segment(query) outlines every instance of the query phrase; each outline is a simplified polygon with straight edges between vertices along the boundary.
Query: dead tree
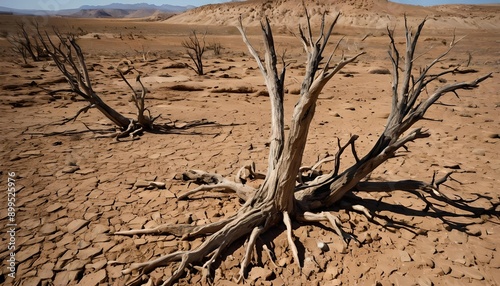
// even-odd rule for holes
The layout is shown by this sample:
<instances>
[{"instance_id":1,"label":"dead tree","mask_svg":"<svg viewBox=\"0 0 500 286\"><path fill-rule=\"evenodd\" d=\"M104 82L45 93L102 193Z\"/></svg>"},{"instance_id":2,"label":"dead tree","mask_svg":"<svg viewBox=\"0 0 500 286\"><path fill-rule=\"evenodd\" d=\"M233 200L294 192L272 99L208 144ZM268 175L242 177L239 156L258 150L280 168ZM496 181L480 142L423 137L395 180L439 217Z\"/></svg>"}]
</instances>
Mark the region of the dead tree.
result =
<instances>
[{"instance_id":1,"label":"dead tree","mask_svg":"<svg viewBox=\"0 0 500 286\"><path fill-rule=\"evenodd\" d=\"M238 27L249 50L257 62L266 82L271 104L271 132L268 168L265 176L256 173L253 164L243 167L238 173L234 181L223 178L219 175L197 170L186 172L183 177L204 185L179 197L184 198L197 192L215 190L235 192L245 202L235 215L206 225L161 225L153 229L144 229L116 232L121 235L150 234L173 234L186 239L199 236L207 237L197 249L172 253L148 262L131 264L123 273L128 274L139 270L139 275L130 281L128 285L140 285L147 274L159 267L178 262L177 270L162 285L171 285L182 276L186 268L196 263L203 263L203 273L209 273L212 264L230 244L243 237L248 237L245 254L241 264L240 279L244 278L257 238L265 231L281 222L286 226L289 245L295 262L301 267L292 232L291 219L307 222L325 221L331 224L336 233L347 243L351 236L343 232L340 221L334 214L321 210L341 200L346 194L356 188L374 191L383 189L385 185L375 185L360 181L381 164L395 155L397 151L411 141L428 137L429 133L419 128L408 131L415 123L424 118L426 112L442 95L462 89L472 89L491 75L489 74L469 82L454 83L440 87L425 100L419 97L428 84L453 70L432 75L427 72L444 58L455 44L451 44L450 49L422 70L418 76L413 75L416 44L425 21L420 24L413 35L411 28L406 26L406 51L403 64L394 40L394 31L388 31L391 42L390 56L393 65L392 110L386 128L373 148L362 158L358 157L355 147L356 135L343 145L339 144L339 149L335 156L321 161L312 167L300 167L310 124L315 112L316 102L320 93L329 80L346 65L356 60L362 53L347 58L343 56L336 64L332 64L333 53L324 61L323 55L338 16L334 20L332 24L326 27L324 14L318 39L313 38L309 15L306 10L307 26L298 28L307 57L306 70L299 98L295 105L287 137L285 133L283 98L285 73L287 65L282 56L279 62L275 49L271 28L267 18L261 22L265 48L264 62L249 41L240 21ZM430 184L419 181L408 181L392 186L419 189L441 195L438 188L444 179ZM335 161L334 168L330 173L304 177L302 172L313 170L326 161ZM357 163L340 172L340 156L350 146ZM264 177L262 184L257 190L245 184L245 180ZM370 218L370 213L361 206L353 206L354 209L362 211Z\"/></svg>"},{"instance_id":2,"label":"dead tree","mask_svg":"<svg viewBox=\"0 0 500 286\"><path fill-rule=\"evenodd\" d=\"M40 61L48 57L44 50L43 45L39 41L38 37L34 34L29 32L26 24L22 22L17 23L18 29L17 34L11 37L7 37L14 51L22 56L25 64L27 64L27 60L28 56L35 62ZM34 30L38 30L38 25L35 21L32 25Z\"/></svg>"},{"instance_id":3,"label":"dead tree","mask_svg":"<svg viewBox=\"0 0 500 286\"><path fill-rule=\"evenodd\" d=\"M79 111L71 120L75 120L82 112L85 112L92 108L96 108L116 125L120 130L116 137L132 136L146 130L152 130L154 121L158 117L152 117L145 105L145 100L147 91L140 79L140 75L135 79L141 86L142 92L138 92L134 90L121 71L118 71L121 77L132 90L133 94L133 99L137 109L137 119L128 118L123 115L105 103L97 93L93 89L91 80L82 50L73 35L63 35L55 30L55 33L58 43L54 42L46 31L45 36L38 30L38 39L59 70L66 79L70 87L69 91L73 92L87 101L89 105ZM135 70L131 67L130 70Z\"/></svg>"},{"instance_id":4,"label":"dead tree","mask_svg":"<svg viewBox=\"0 0 500 286\"><path fill-rule=\"evenodd\" d=\"M188 64L188 67L195 71L199 75L204 75L203 62L203 55L206 50L206 44L205 40L206 32L200 38L196 31L192 31L188 39L182 42L182 46L186 48L187 53L192 62L193 62L194 66Z\"/></svg>"}]
</instances>

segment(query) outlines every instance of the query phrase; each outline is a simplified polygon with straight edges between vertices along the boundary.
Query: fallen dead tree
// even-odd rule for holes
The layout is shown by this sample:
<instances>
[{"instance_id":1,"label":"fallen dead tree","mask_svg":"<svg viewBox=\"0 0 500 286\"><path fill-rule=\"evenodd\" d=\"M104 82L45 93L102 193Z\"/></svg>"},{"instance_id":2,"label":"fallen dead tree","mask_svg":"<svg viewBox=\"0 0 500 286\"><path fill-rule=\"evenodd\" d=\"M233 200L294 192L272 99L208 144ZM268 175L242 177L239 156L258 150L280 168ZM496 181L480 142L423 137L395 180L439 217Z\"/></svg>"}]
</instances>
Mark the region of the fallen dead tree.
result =
<instances>
[{"instance_id":1,"label":"fallen dead tree","mask_svg":"<svg viewBox=\"0 0 500 286\"><path fill-rule=\"evenodd\" d=\"M247 237L245 253L241 265L238 281L244 279L251 260L257 238L269 229L282 222L285 226L290 250L299 269L301 265L291 226L292 219L304 222L326 221L343 240L346 247L353 236L343 231L340 221L335 214L324 210L334 204L343 202L345 195L357 189L375 192L397 188L405 190L420 190L453 204L439 189L440 185L448 179L449 175L429 183L411 180L392 183L361 181L384 162L396 156L396 152L414 140L425 138L431 135L421 128L411 129L416 123L425 118L425 113L441 96L463 89L472 89L492 75L488 74L468 82L460 82L441 86L426 98L421 98L421 94L431 82L435 82L443 76L458 71L454 69L434 74L429 73L432 67L443 60L457 42L452 42L449 49L415 75L414 63L416 46L425 21L418 26L415 33L406 25L406 51L402 58L394 40L394 30L388 30L391 42L389 55L393 65L392 106L386 127L376 143L366 155L359 157L354 146L358 137L354 135L343 145L338 141L338 152L333 156L322 160L310 167L301 167L303 154L311 121L314 115L317 99L324 86L346 65L355 61L362 53L349 57L342 56L336 64L332 63L334 52L325 60L324 53L338 17L327 27L324 14L318 39L313 37L309 16L306 10L307 26L298 28L307 57L306 70L298 101L295 105L288 132L285 137L284 110L283 102L285 73L287 65L283 57L279 58L275 50L272 31L268 20L264 19L261 24L265 48L263 61L248 39L240 20L239 29L251 55L255 58L266 82L271 104L271 133L267 174L258 174L253 163L243 167L232 181L219 175L198 170L187 171L183 178L201 184L197 189L181 195L180 200L199 192L216 191L233 192L245 202L236 214L230 217L204 225L183 224L173 225L161 225L155 228L124 231L114 233L119 235L154 234L172 234L187 239L194 237L205 237L203 243L195 249L175 252L144 263L133 263L122 273L137 274L127 285L141 285L155 268L177 263L176 270L164 281L163 285L171 285L182 276L186 269L198 264L204 276L209 277L214 263L229 246L242 237ZM349 147L356 162L348 168L341 170L340 157ZM330 161L334 162L334 169L325 175L317 171L319 165ZM370 220L374 216L361 205L350 205L349 207L365 214ZM250 187L246 182L255 179L264 179L258 189Z\"/></svg>"}]
</instances>

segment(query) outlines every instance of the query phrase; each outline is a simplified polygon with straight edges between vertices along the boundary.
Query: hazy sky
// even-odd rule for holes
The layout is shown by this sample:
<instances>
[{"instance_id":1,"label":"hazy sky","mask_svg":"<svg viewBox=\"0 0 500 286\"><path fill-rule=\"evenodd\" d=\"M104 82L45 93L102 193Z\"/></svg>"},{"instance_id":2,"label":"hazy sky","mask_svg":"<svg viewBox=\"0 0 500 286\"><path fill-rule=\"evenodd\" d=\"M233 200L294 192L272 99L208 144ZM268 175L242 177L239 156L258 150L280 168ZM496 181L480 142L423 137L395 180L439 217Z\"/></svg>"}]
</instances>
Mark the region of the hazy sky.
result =
<instances>
[{"instance_id":1,"label":"hazy sky","mask_svg":"<svg viewBox=\"0 0 500 286\"><path fill-rule=\"evenodd\" d=\"M183 1L175 0L16 0L18 1L10 0L0 0L0 6L22 9L51 10L55 10L77 8L83 5L104 5L112 3L139 3L144 2L159 5L163 4L178 5L183 5L181 6L190 5L199 6L214 3L228 2L231 0L181 0ZM457 3L479 4L486 3L500 3L500 0L392 0L390 1L408 4L429 6L430 5Z\"/></svg>"}]
</instances>

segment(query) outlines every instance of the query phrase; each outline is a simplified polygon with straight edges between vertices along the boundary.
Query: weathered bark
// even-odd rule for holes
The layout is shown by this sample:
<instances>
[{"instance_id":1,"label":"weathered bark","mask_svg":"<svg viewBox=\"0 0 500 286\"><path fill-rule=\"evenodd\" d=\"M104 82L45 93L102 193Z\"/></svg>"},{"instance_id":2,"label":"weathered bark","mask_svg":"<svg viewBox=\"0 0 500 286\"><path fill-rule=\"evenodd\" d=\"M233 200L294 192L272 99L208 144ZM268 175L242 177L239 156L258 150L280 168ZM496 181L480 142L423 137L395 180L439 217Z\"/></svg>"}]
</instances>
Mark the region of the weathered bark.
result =
<instances>
[{"instance_id":1,"label":"weathered bark","mask_svg":"<svg viewBox=\"0 0 500 286\"><path fill-rule=\"evenodd\" d=\"M268 89L271 105L271 130L268 169L260 188L254 189L245 184L245 179L258 177L253 166L241 168L234 182L223 178L219 175L196 171L185 173L185 179L203 185L180 196L184 198L202 191L217 190L236 193L245 202L236 214L219 222L210 223L204 226L179 225L175 226L163 225L153 229L122 231L115 234L128 235L154 233L169 233L185 238L202 235L208 235L207 239L198 248L188 251L179 251L145 263L133 264L124 273L128 274L137 269L141 274L128 284L137 285L142 283L143 277L158 267L174 262L180 262L176 271L162 285L171 285L180 277L188 265L206 260L203 268L205 274L226 247L242 237L248 236L245 254L241 264L240 281L244 276L258 236L282 221L286 227L288 240L295 262L301 267L293 237L291 222L292 218L305 222L328 221L344 242L345 248L352 236L342 231L341 221L330 212L313 213L309 211L329 206L341 200L345 194L356 188L373 191L382 185L372 185L368 182L359 182L382 163L395 156L397 150L409 142L430 136L427 132L417 129L404 133L423 117L428 108L445 93L456 90L474 88L491 75L486 75L470 82L452 84L437 89L430 97L417 103L421 91L431 82L448 72L432 76L426 75L430 68L450 51L449 50L423 70L417 80L413 80L412 70L415 48L423 23L418 28L414 37L406 26L407 48L404 67L399 66L399 55L394 42L393 30L388 32L391 42L391 58L394 68L393 99L392 111L385 130L371 151L359 159L355 149L355 142L358 136L354 135L345 145L341 146L334 157L325 159L310 167L300 168L310 125L315 112L316 102L320 93L329 80L346 65L356 60L363 52L350 58L343 58L334 65L330 65L333 54L323 62L323 54L338 18L338 15L326 30L324 14L319 37L313 40L308 14L306 10L307 27L298 29L307 55L306 72L302 84L300 96L294 108L288 135L285 137L283 103L284 80L287 64L281 57L282 71L278 72L278 64L271 27L267 18L261 22L266 54L263 62L249 41L240 22L238 28L251 54L255 59L264 77ZM398 187L416 187L440 195L437 184L427 184L417 181L394 184ZM341 154L350 146L356 163L341 172L340 163ZM314 169L326 161L335 161L334 169L330 173L322 175ZM349 207L366 215L369 219L373 218L367 209L358 205ZM399 69L403 70L403 83L399 90L400 73ZM242 176L242 170L248 170L249 176ZM310 176L303 176L303 171L311 171Z\"/></svg>"},{"instance_id":2,"label":"weathered bark","mask_svg":"<svg viewBox=\"0 0 500 286\"><path fill-rule=\"evenodd\" d=\"M284 92L284 79L287 65L282 57L282 70L278 74L277 61L272 32L268 19L264 19L261 24L265 46L265 64L261 61L259 56L248 40L242 26L241 21L238 27L244 40L255 59L264 77L268 88L271 105L271 131L268 169L263 184L252 193L252 188L241 185L244 195L239 196L247 200L237 214L219 224L209 224L204 230L213 234L196 250L175 253L156 260L140 264L133 264L127 272L137 269L143 274L147 274L155 268L174 261L181 261L177 270L163 285L169 285L178 279L188 264L205 259L209 253L215 253L203 267L207 267L225 247L243 236L251 234L240 274L244 275L248 260L252 253L256 236L282 221L286 224L291 249L296 249L291 234L290 218L297 216L294 197L297 177L300 167L310 124L314 115L317 98L328 81L347 64L356 60L363 52L351 58L342 58L333 68L330 64L333 54L323 63L323 54L338 18L338 15L327 29L325 29L325 13L319 37L313 40L309 17L307 13L308 27L299 29L307 57L307 69L302 85L300 97L295 107L290 126L289 136L285 139L283 98ZM217 175L194 171L194 180L204 177L212 187L198 188L195 192L216 188L237 192L238 185L229 183ZM116 234L128 235L142 233L158 232L160 229L123 231ZM185 236L194 234L189 226L180 232ZM139 277L129 283L137 286L142 281ZM161 230L172 234L171 228L163 225ZM300 268L297 252L293 250L295 261Z\"/></svg>"}]
</instances>

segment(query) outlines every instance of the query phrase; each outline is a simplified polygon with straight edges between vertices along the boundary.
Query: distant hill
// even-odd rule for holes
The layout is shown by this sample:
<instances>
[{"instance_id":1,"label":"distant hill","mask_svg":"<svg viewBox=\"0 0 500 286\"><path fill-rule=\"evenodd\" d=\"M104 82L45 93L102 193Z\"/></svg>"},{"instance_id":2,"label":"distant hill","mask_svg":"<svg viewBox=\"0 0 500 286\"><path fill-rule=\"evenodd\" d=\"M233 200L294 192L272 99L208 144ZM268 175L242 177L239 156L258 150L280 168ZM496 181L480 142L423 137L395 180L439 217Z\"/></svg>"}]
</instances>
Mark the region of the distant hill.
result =
<instances>
[{"instance_id":1,"label":"distant hill","mask_svg":"<svg viewBox=\"0 0 500 286\"><path fill-rule=\"evenodd\" d=\"M180 6L164 4L159 6L152 4L143 3L131 4L112 3L108 5L96 5L98 6L86 5L82 6L78 9L84 10L101 9L110 9L133 10L157 10L163 12L183 12L189 9L196 8L195 6Z\"/></svg>"},{"instance_id":2,"label":"distant hill","mask_svg":"<svg viewBox=\"0 0 500 286\"><path fill-rule=\"evenodd\" d=\"M164 4L165 5L157 5L144 3L132 4L113 3L108 5L85 5L75 9L69 9L54 11L27 9L16 9L0 6L0 14L27 15L53 15L77 17L88 18L121 18L152 17L161 14L174 14L183 12L197 7L188 5L186 6L180 6Z\"/></svg>"},{"instance_id":3,"label":"distant hill","mask_svg":"<svg viewBox=\"0 0 500 286\"><path fill-rule=\"evenodd\" d=\"M395 3L387 0L323 0L321 1L307 1L306 5L311 15L311 19L314 25L319 25L322 12L326 11L331 15L342 13L339 24L346 26L382 29L394 25L395 21L400 21L405 14L413 26L427 16L427 26L450 29L456 28L489 29L500 29L500 5L444 5L427 7ZM176 23L204 25L225 25L232 26L236 25L240 16L245 26L258 26L263 16L267 16L274 25L295 29L298 22L303 23L304 17L302 0L249 0L242 2L232 2L220 4L214 4L202 6L177 15L166 20L169 23Z\"/></svg>"}]
</instances>

